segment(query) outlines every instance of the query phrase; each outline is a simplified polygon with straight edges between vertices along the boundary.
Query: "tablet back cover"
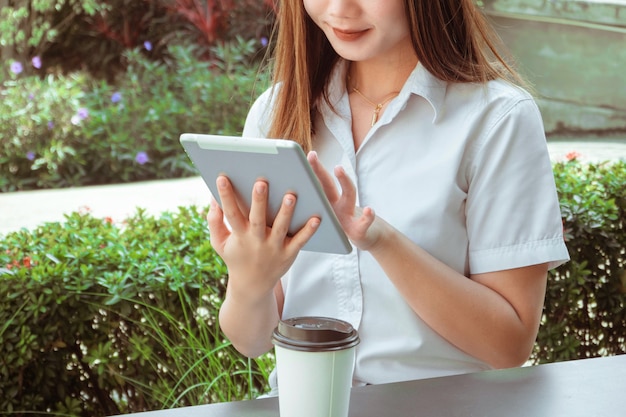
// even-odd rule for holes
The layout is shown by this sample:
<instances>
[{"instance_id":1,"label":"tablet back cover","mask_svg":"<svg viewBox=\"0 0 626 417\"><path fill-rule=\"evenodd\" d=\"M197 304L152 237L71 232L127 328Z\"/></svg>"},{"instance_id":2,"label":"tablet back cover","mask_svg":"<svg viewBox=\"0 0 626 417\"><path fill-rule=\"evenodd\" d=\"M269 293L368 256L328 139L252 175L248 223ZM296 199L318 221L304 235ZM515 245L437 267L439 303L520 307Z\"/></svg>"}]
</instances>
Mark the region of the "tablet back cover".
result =
<instances>
[{"instance_id":1,"label":"tablet back cover","mask_svg":"<svg viewBox=\"0 0 626 417\"><path fill-rule=\"evenodd\" d=\"M181 143L213 195L221 204L215 182L219 175L226 175L235 187L242 210L247 215L251 202L252 188L257 179L264 179L268 182L269 197L267 220L269 226L277 213L285 193L292 192L298 197L289 233L293 234L302 227L311 216L317 216L322 220L319 228L302 250L345 254L350 252L352 247L340 226L328 201L300 146L293 141L270 139L246 138L226 136L193 134L183 134L180 139Z\"/></svg>"}]
</instances>

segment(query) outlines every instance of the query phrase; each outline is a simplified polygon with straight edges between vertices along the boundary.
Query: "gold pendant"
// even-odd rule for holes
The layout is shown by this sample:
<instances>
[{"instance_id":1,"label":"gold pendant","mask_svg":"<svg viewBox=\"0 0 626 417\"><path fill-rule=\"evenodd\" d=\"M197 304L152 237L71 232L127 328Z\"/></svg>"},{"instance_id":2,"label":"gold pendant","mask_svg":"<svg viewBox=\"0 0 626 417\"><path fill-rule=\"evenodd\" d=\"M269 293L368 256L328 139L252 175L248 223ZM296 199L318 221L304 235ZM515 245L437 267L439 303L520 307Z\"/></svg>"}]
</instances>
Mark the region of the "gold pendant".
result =
<instances>
[{"instance_id":1,"label":"gold pendant","mask_svg":"<svg viewBox=\"0 0 626 417\"><path fill-rule=\"evenodd\" d=\"M376 123L378 119L379 114L383 106L383 104L378 104L374 110L374 112L372 116L371 127L373 127Z\"/></svg>"}]
</instances>

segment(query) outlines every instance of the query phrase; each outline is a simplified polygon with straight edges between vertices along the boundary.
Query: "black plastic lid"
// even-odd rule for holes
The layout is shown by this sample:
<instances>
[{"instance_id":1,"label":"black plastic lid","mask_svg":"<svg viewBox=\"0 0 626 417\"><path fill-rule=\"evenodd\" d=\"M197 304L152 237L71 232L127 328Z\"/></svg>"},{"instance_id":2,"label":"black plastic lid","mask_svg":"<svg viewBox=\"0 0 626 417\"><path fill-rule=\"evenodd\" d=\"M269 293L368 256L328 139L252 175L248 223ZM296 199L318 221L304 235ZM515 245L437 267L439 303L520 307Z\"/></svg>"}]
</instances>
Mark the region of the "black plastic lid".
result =
<instances>
[{"instance_id":1,"label":"black plastic lid","mask_svg":"<svg viewBox=\"0 0 626 417\"><path fill-rule=\"evenodd\" d=\"M280 321L272 336L272 342L276 345L290 349L306 351L329 351L347 349L357 345L359 342L358 332L348 323L341 320L324 317L297 317Z\"/></svg>"}]
</instances>

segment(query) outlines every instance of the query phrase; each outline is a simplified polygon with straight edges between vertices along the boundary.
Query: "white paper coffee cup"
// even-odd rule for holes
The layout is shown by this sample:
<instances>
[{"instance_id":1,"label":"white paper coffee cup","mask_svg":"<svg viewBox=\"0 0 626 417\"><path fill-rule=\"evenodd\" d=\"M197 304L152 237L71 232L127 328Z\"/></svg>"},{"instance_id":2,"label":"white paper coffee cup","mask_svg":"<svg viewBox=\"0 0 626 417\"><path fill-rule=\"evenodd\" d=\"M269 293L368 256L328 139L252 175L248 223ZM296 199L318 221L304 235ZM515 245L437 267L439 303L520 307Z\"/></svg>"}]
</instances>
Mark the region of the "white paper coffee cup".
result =
<instances>
[{"instance_id":1,"label":"white paper coffee cup","mask_svg":"<svg viewBox=\"0 0 626 417\"><path fill-rule=\"evenodd\" d=\"M278 384L280 417L347 417L348 413L356 346L359 342L358 332L348 323L340 320L322 317L300 317L280 321L271 338L275 346Z\"/></svg>"}]
</instances>

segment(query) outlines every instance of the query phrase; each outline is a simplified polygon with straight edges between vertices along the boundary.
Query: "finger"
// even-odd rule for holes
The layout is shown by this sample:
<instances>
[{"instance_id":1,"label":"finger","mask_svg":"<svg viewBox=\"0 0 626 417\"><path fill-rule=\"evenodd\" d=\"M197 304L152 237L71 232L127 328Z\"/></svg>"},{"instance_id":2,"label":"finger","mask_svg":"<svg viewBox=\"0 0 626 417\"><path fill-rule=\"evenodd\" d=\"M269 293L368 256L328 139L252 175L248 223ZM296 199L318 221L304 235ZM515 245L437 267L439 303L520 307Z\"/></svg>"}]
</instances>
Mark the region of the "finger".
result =
<instances>
[{"instance_id":1,"label":"finger","mask_svg":"<svg viewBox=\"0 0 626 417\"><path fill-rule=\"evenodd\" d=\"M260 239L264 239L266 235L267 222L266 217L268 190L268 184L264 181L258 181L254 184L252 196L252 202L249 215L250 227L253 234Z\"/></svg>"},{"instance_id":2,"label":"finger","mask_svg":"<svg viewBox=\"0 0 626 417\"><path fill-rule=\"evenodd\" d=\"M224 222L224 215L216 200L212 197L210 209L207 215L207 221L209 229L211 245L215 248L221 248L225 240L226 240L230 233Z\"/></svg>"},{"instance_id":3,"label":"finger","mask_svg":"<svg viewBox=\"0 0 626 417\"><path fill-rule=\"evenodd\" d=\"M367 229L372 225L374 221L376 216L374 210L370 207L365 207L362 211L360 216L358 220L360 228Z\"/></svg>"},{"instance_id":4,"label":"finger","mask_svg":"<svg viewBox=\"0 0 626 417\"><path fill-rule=\"evenodd\" d=\"M348 176L342 166L336 166L334 172L337 178L341 187L341 194L342 198L341 204L347 207L354 207L356 203L356 189L350 178Z\"/></svg>"},{"instance_id":5,"label":"finger","mask_svg":"<svg viewBox=\"0 0 626 417\"><path fill-rule=\"evenodd\" d=\"M223 213L216 199L211 195L210 207L206 217L209 227L218 222L223 224Z\"/></svg>"},{"instance_id":6,"label":"finger","mask_svg":"<svg viewBox=\"0 0 626 417\"><path fill-rule=\"evenodd\" d=\"M290 225L295 208L296 198L293 194L287 194L283 197L283 201L272 226L272 237L282 242L288 234Z\"/></svg>"},{"instance_id":7,"label":"finger","mask_svg":"<svg viewBox=\"0 0 626 417\"><path fill-rule=\"evenodd\" d=\"M247 225L247 220L242 213L237 203L236 195L232 186L228 178L222 175L217 178L216 182L222 205L221 208L224 214L224 216L230 225L233 231L244 231Z\"/></svg>"},{"instance_id":8,"label":"finger","mask_svg":"<svg viewBox=\"0 0 626 417\"><path fill-rule=\"evenodd\" d=\"M369 207L364 207L360 212L355 224L355 228L351 237L357 246L367 251L379 238L380 233L370 231L375 227L373 226L376 217L374 211Z\"/></svg>"},{"instance_id":9,"label":"finger","mask_svg":"<svg viewBox=\"0 0 626 417\"><path fill-rule=\"evenodd\" d=\"M318 229L321 222L319 218L313 217L308 220L304 227L301 228L291 239L288 244L287 249L290 253L294 254L301 250L304 246L310 239Z\"/></svg>"},{"instance_id":10,"label":"finger","mask_svg":"<svg viewBox=\"0 0 626 417\"><path fill-rule=\"evenodd\" d=\"M333 203L337 201L340 196L338 190L336 186L333 178L328 171L326 171L319 160L316 151L312 151L308 153L307 158L314 172L318 178L327 197L330 202Z\"/></svg>"}]
</instances>

